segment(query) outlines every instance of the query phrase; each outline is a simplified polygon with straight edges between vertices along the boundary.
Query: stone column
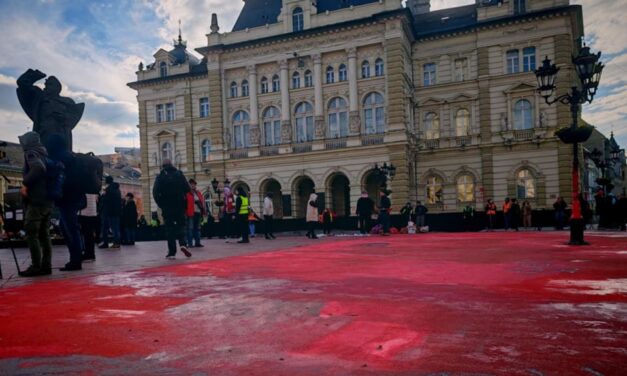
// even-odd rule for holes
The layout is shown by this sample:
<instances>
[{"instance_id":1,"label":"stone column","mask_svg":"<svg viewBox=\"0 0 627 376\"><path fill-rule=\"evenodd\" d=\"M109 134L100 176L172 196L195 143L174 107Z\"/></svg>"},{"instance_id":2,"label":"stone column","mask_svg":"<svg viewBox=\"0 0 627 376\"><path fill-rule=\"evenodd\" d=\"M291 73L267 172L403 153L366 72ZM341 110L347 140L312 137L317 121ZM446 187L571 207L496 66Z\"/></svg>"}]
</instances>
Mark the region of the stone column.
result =
<instances>
[{"instance_id":1,"label":"stone column","mask_svg":"<svg viewBox=\"0 0 627 376\"><path fill-rule=\"evenodd\" d=\"M314 114L315 130L315 138L324 138L324 117L322 87L322 67L321 54L313 54L314 68L314 78L315 100Z\"/></svg>"},{"instance_id":2,"label":"stone column","mask_svg":"<svg viewBox=\"0 0 627 376\"><path fill-rule=\"evenodd\" d=\"M287 60L283 60L279 61L280 71L281 108L281 139L283 143L290 143L292 139L291 116L290 104L289 85L288 62Z\"/></svg>"},{"instance_id":3,"label":"stone column","mask_svg":"<svg viewBox=\"0 0 627 376\"><path fill-rule=\"evenodd\" d=\"M256 66L253 65L248 66L249 76L249 87L250 109L250 124L251 146L255 146L259 144L260 138L258 103L257 78Z\"/></svg>"},{"instance_id":4,"label":"stone column","mask_svg":"<svg viewBox=\"0 0 627 376\"><path fill-rule=\"evenodd\" d=\"M358 134L361 128L359 112L359 103L357 81L357 51L355 47L347 49L348 61L349 98L350 124L350 132L353 134Z\"/></svg>"}]
</instances>

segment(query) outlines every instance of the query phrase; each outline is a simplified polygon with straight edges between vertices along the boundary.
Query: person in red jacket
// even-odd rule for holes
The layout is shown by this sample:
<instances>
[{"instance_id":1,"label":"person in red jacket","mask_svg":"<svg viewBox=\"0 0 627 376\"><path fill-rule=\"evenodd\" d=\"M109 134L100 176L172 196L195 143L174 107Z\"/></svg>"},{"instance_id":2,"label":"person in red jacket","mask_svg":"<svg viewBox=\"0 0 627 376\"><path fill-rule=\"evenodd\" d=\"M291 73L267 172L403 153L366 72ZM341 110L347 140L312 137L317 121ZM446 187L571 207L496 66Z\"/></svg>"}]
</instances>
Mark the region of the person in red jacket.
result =
<instances>
[{"instance_id":1,"label":"person in red jacket","mask_svg":"<svg viewBox=\"0 0 627 376\"><path fill-rule=\"evenodd\" d=\"M187 200L186 212L187 226L187 241L190 247L203 247L200 241L200 224L207 212L204 197L201 192L197 188L197 182L193 179L189 179L189 182L191 190L186 194Z\"/></svg>"}]
</instances>

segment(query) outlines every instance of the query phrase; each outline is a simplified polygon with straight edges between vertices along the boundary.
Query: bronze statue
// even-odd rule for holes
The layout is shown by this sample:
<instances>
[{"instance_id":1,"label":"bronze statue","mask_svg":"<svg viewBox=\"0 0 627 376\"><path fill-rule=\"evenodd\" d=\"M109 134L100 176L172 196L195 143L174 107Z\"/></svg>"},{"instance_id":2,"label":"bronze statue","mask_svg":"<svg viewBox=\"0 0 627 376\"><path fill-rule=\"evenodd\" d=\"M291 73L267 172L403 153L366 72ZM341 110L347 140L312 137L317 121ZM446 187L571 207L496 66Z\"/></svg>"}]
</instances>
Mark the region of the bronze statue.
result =
<instances>
[{"instance_id":1,"label":"bronze statue","mask_svg":"<svg viewBox=\"0 0 627 376\"><path fill-rule=\"evenodd\" d=\"M64 148L70 151L72 150L72 131L81 119L84 109L84 103L76 104L72 99L60 96L62 85L56 77L50 76L46 79L44 90L33 84L47 75L38 70L28 69L25 73L20 76L17 81L18 86L17 91L18 99L24 111L33 122L33 130L39 134L44 145L48 148L52 136L57 139L61 138L64 142Z\"/></svg>"}]
</instances>

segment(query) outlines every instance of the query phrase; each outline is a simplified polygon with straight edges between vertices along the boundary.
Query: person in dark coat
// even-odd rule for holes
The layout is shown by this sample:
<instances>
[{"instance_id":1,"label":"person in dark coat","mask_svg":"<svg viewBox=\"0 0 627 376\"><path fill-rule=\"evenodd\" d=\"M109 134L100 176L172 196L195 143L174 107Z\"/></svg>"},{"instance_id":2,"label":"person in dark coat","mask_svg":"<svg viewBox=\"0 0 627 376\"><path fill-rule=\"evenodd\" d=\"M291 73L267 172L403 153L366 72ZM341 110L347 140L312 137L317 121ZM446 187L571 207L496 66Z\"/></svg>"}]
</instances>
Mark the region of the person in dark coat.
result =
<instances>
[{"instance_id":1,"label":"person in dark coat","mask_svg":"<svg viewBox=\"0 0 627 376\"><path fill-rule=\"evenodd\" d=\"M133 193L128 192L125 197L124 205L122 211L122 225L125 231L125 244L130 245L135 245L135 237L136 233L138 216L137 211L137 207L135 202Z\"/></svg>"},{"instance_id":2,"label":"person in dark coat","mask_svg":"<svg viewBox=\"0 0 627 376\"><path fill-rule=\"evenodd\" d=\"M627 231L627 196L623 193L618 199L616 204L617 218L618 224L620 228L620 231Z\"/></svg>"},{"instance_id":3,"label":"person in dark coat","mask_svg":"<svg viewBox=\"0 0 627 376\"><path fill-rule=\"evenodd\" d=\"M177 249L176 242L178 240L181 252L187 257L191 257L192 255L187 248L187 243L185 231L185 226L186 222L185 213L187 205L187 194L191 189L183 173L174 167L169 159L165 159L162 163L162 169L155 181L153 188L153 197L157 205L161 208L167 237L168 251L166 258L172 260L176 258Z\"/></svg>"},{"instance_id":4,"label":"person in dark coat","mask_svg":"<svg viewBox=\"0 0 627 376\"><path fill-rule=\"evenodd\" d=\"M411 203L407 202L405 206L401 209L400 213L402 218L402 225L403 227L407 227L409 222L411 221L412 217L413 208Z\"/></svg>"},{"instance_id":5,"label":"person in dark coat","mask_svg":"<svg viewBox=\"0 0 627 376\"><path fill-rule=\"evenodd\" d=\"M565 201L562 197L558 196L553 206L554 207L555 225L556 230L563 230L566 218L565 212L567 205Z\"/></svg>"},{"instance_id":6,"label":"person in dark coat","mask_svg":"<svg viewBox=\"0 0 627 376\"><path fill-rule=\"evenodd\" d=\"M521 215L521 208L517 200L518 199L511 199L511 215L510 224L511 228L515 230L515 231L519 231L519 226Z\"/></svg>"},{"instance_id":7,"label":"person in dark coat","mask_svg":"<svg viewBox=\"0 0 627 376\"><path fill-rule=\"evenodd\" d=\"M100 200L102 204L101 206L102 210L101 215L102 226L101 235L102 243L99 248L109 248L108 239L109 230L111 230L113 237L113 243L110 248L119 249L121 243L120 234L120 219L122 215L122 197L119 184L115 182L112 176L107 176L105 179L105 187L104 192L101 196Z\"/></svg>"},{"instance_id":8,"label":"person in dark coat","mask_svg":"<svg viewBox=\"0 0 627 376\"><path fill-rule=\"evenodd\" d=\"M369 233L371 225L371 218L374 211L375 204L373 200L369 197L367 191L362 191L361 197L358 199L357 204L356 213L358 217L358 224L361 234L365 234Z\"/></svg>"},{"instance_id":9,"label":"person in dark coat","mask_svg":"<svg viewBox=\"0 0 627 376\"><path fill-rule=\"evenodd\" d=\"M381 189L380 194L381 199L379 207L379 222L383 229L383 236L390 236L390 229L391 223L390 217L391 205L391 201L388 196L389 196L389 191L386 189Z\"/></svg>"}]
</instances>

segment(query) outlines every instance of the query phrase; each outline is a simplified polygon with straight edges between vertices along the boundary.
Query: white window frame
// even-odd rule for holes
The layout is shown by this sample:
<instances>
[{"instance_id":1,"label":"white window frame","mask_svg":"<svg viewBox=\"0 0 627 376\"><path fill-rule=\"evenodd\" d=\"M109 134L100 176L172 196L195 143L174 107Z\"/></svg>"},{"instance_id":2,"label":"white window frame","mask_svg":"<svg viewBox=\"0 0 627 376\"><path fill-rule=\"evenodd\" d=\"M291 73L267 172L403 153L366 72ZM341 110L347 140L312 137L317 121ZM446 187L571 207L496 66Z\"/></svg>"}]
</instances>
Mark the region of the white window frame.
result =
<instances>
[{"instance_id":1,"label":"white window frame","mask_svg":"<svg viewBox=\"0 0 627 376\"><path fill-rule=\"evenodd\" d=\"M440 138L440 121L438 113L433 111L429 111L424 114L423 123L423 127L424 131L425 139L429 140L438 139Z\"/></svg>"},{"instance_id":2,"label":"white window frame","mask_svg":"<svg viewBox=\"0 0 627 376\"><path fill-rule=\"evenodd\" d=\"M530 100L522 98L524 99L518 99L514 104L512 109L513 121L513 126L514 130L526 130L534 128L534 111L533 104Z\"/></svg>"},{"instance_id":3,"label":"white window frame","mask_svg":"<svg viewBox=\"0 0 627 376\"><path fill-rule=\"evenodd\" d=\"M173 154L174 156L172 143L168 141L167 141L161 144L161 161L168 159L172 161L173 156Z\"/></svg>"},{"instance_id":4,"label":"white window frame","mask_svg":"<svg viewBox=\"0 0 627 376\"><path fill-rule=\"evenodd\" d=\"M241 93L242 97L248 97L249 95L249 83L247 80L243 80L241 87Z\"/></svg>"},{"instance_id":5,"label":"white window frame","mask_svg":"<svg viewBox=\"0 0 627 376\"><path fill-rule=\"evenodd\" d=\"M168 66L167 62L161 62L159 68L160 66L160 77L167 77L168 73Z\"/></svg>"},{"instance_id":6,"label":"white window frame","mask_svg":"<svg viewBox=\"0 0 627 376\"><path fill-rule=\"evenodd\" d=\"M156 107L156 121L157 123L161 123L165 122L165 105L163 104L157 104Z\"/></svg>"},{"instance_id":7,"label":"white window frame","mask_svg":"<svg viewBox=\"0 0 627 376\"><path fill-rule=\"evenodd\" d=\"M470 134L471 114L469 110L465 108L461 108L456 111L455 116L455 124L456 136L459 137L467 136Z\"/></svg>"},{"instance_id":8,"label":"white window frame","mask_svg":"<svg viewBox=\"0 0 627 376\"><path fill-rule=\"evenodd\" d=\"M166 122L176 121L176 111L175 104L171 102L170 103L166 103L165 108L165 110Z\"/></svg>"},{"instance_id":9,"label":"white window frame","mask_svg":"<svg viewBox=\"0 0 627 376\"><path fill-rule=\"evenodd\" d=\"M380 77L384 76L384 64L383 59L379 58L375 61L375 75L376 77Z\"/></svg>"},{"instance_id":10,"label":"white window frame","mask_svg":"<svg viewBox=\"0 0 627 376\"><path fill-rule=\"evenodd\" d=\"M230 85L230 98L234 98L238 97L238 86L236 82L234 80Z\"/></svg>"},{"instance_id":11,"label":"white window frame","mask_svg":"<svg viewBox=\"0 0 627 376\"><path fill-rule=\"evenodd\" d=\"M338 69L338 76L339 82L342 82L347 81L347 68L345 64L341 64Z\"/></svg>"},{"instance_id":12,"label":"white window frame","mask_svg":"<svg viewBox=\"0 0 627 376\"><path fill-rule=\"evenodd\" d=\"M423 86L432 86L436 84L437 82L437 67L436 63L427 63L423 65Z\"/></svg>"},{"instance_id":13,"label":"white window frame","mask_svg":"<svg viewBox=\"0 0 627 376\"><path fill-rule=\"evenodd\" d=\"M365 134L380 134L385 133L385 101L383 96L377 92L372 92L366 96L363 103L364 118Z\"/></svg>"},{"instance_id":14,"label":"white window frame","mask_svg":"<svg viewBox=\"0 0 627 376\"><path fill-rule=\"evenodd\" d=\"M211 143L209 139L203 139L201 142L201 161L204 162L208 162L211 151Z\"/></svg>"},{"instance_id":15,"label":"white window frame","mask_svg":"<svg viewBox=\"0 0 627 376\"><path fill-rule=\"evenodd\" d=\"M249 115L246 111L240 110L234 114L232 118L233 136L233 147L237 149L246 148L251 147L250 132L250 119Z\"/></svg>"},{"instance_id":16,"label":"white window frame","mask_svg":"<svg viewBox=\"0 0 627 376\"><path fill-rule=\"evenodd\" d=\"M370 65L369 61L365 60L364 60L361 65L361 78L364 79L370 78L371 74L370 73Z\"/></svg>"},{"instance_id":17,"label":"white window frame","mask_svg":"<svg viewBox=\"0 0 627 376\"><path fill-rule=\"evenodd\" d=\"M537 190L536 179L530 170L523 168L517 172L516 177L516 197L519 199L535 199L537 195ZM525 192L522 196L521 194L521 190Z\"/></svg>"},{"instance_id":18,"label":"white window frame","mask_svg":"<svg viewBox=\"0 0 627 376\"><path fill-rule=\"evenodd\" d=\"M292 20L293 32L296 32L304 30L304 13L302 8L300 7L296 7L292 12Z\"/></svg>"},{"instance_id":19,"label":"white window frame","mask_svg":"<svg viewBox=\"0 0 627 376\"><path fill-rule=\"evenodd\" d=\"M308 102L301 102L296 106L295 113L296 135L296 142L309 142L313 141L315 136L315 132L313 112L314 110L312 105Z\"/></svg>"},{"instance_id":20,"label":"white window frame","mask_svg":"<svg viewBox=\"0 0 627 376\"><path fill-rule=\"evenodd\" d=\"M301 80L300 73L298 72L294 72L292 76L292 89L300 89L301 85Z\"/></svg>"},{"instance_id":21,"label":"white window frame","mask_svg":"<svg viewBox=\"0 0 627 376\"><path fill-rule=\"evenodd\" d=\"M507 74L515 74L520 72L520 51L517 49L511 49L507 51L506 52L506 65L507 71L506 69Z\"/></svg>"},{"instance_id":22,"label":"white window frame","mask_svg":"<svg viewBox=\"0 0 627 376\"><path fill-rule=\"evenodd\" d=\"M475 201L475 184L474 177L469 174L463 174L458 176L456 180L457 198L458 202L466 203Z\"/></svg>"},{"instance_id":23,"label":"white window frame","mask_svg":"<svg viewBox=\"0 0 627 376\"><path fill-rule=\"evenodd\" d=\"M444 186L442 178L436 175L432 175L427 178L427 182L425 192L426 197L425 201L427 204L434 205L443 203L443 188Z\"/></svg>"},{"instance_id":24,"label":"white window frame","mask_svg":"<svg viewBox=\"0 0 627 376\"><path fill-rule=\"evenodd\" d=\"M332 66L328 66L326 70L326 82L327 84L331 84L335 82L335 71L333 67Z\"/></svg>"},{"instance_id":25,"label":"white window frame","mask_svg":"<svg viewBox=\"0 0 627 376\"><path fill-rule=\"evenodd\" d=\"M335 97L329 102L328 109L328 120L327 129L329 138L343 138L349 136L348 113L349 115L347 101L341 97Z\"/></svg>"},{"instance_id":26,"label":"white window frame","mask_svg":"<svg viewBox=\"0 0 627 376\"><path fill-rule=\"evenodd\" d=\"M534 46L531 46L523 48L522 53L522 62L523 72L534 72L536 69L536 49Z\"/></svg>"},{"instance_id":27,"label":"white window frame","mask_svg":"<svg viewBox=\"0 0 627 376\"><path fill-rule=\"evenodd\" d=\"M455 81L461 82L467 79L468 65L468 59L466 58L457 58L459 59L455 59L454 63L455 75Z\"/></svg>"},{"instance_id":28,"label":"white window frame","mask_svg":"<svg viewBox=\"0 0 627 376\"><path fill-rule=\"evenodd\" d=\"M266 77L262 77L260 81L260 93L263 94L267 94L269 91L268 80Z\"/></svg>"},{"instance_id":29,"label":"white window frame","mask_svg":"<svg viewBox=\"0 0 627 376\"><path fill-rule=\"evenodd\" d=\"M272 78L272 92L279 92L280 90L280 78L279 76L275 74Z\"/></svg>"},{"instance_id":30,"label":"white window frame","mask_svg":"<svg viewBox=\"0 0 627 376\"><path fill-rule=\"evenodd\" d=\"M199 117L204 118L208 117L209 115L210 108L209 103L209 98L207 97L203 97L199 99Z\"/></svg>"},{"instance_id":31,"label":"white window frame","mask_svg":"<svg viewBox=\"0 0 627 376\"><path fill-rule=\"evenodd\" d=\"M277 107L271 106L266 109L263 114L263 123L264 141L264 145L268 146L277 145L281 144L281 115L280 111Z\"/></svg>"},{"instance_id":32,"label":"white window frame","mask_svg":"<svg viewBox=\"0 0 627 376\"><path fill-rule=\"evenodd\" d=\"M305 81L305 87L312 87L313 85L313 75L311 71L309 70L305 71L304 79Z\"/></svg>"}]
</instances>

